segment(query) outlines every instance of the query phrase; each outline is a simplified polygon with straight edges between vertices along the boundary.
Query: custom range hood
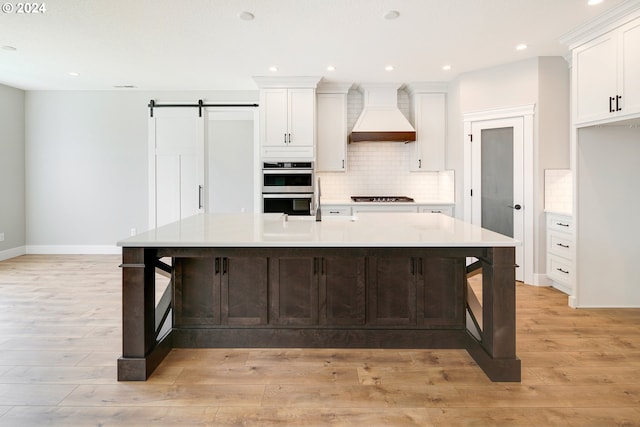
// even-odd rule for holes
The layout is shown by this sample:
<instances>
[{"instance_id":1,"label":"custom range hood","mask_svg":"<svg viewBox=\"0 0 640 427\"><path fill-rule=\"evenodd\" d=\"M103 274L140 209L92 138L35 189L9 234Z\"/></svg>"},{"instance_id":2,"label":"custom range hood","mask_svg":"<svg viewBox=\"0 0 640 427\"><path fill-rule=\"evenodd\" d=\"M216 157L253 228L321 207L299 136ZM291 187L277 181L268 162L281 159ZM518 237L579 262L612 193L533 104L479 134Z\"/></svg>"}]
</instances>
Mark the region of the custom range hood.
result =
<instances>
[{"instance_id":1,"label":"custom range hood","mask_svg":"<svg viewBox=\"0 0 640 427\"><path fill-rule=\"evenodd\" d=\"M416 140L416 131L397 106L397 91L400 86L399 84L361 84L360 88L363 92L364 107L349 137L349 142L410 142Z\"/></svg>"}]
</instances>

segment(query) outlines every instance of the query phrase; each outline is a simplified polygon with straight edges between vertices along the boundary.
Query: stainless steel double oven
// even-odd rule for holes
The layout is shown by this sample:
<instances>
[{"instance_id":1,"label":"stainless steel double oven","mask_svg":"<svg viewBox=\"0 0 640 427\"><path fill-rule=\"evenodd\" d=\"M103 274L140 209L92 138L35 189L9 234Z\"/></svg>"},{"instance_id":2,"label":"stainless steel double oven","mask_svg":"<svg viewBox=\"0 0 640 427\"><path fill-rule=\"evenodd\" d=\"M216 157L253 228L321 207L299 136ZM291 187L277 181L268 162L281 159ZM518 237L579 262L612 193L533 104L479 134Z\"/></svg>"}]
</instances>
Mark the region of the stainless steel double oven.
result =
<instances>
[{"instance_id":1,"label":"stainless steel double oven","mask_svg":"<svg viewBox=\"0 0 640 427\"><path fill-rule=\"evenodd\" d=\"M263 213L285 213L291 215L312 215L314 211L314 171L312 162L264 162L263 167L263 184L262 188L263 202Z\"/></svg>"}]
</instances>

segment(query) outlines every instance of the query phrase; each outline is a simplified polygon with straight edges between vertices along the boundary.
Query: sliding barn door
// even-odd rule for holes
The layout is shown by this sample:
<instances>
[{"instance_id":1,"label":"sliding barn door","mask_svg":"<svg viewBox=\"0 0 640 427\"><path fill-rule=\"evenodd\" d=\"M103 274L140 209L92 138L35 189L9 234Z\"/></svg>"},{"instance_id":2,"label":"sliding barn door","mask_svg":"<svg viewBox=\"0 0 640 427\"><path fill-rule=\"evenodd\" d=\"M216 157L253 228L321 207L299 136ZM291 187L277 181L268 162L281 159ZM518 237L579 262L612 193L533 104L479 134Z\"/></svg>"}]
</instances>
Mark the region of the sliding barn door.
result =
<instances>
[{"instance_id":1,"label":"sliding barn door","mask_svg":"<svg viewBox=\"0 0 640 427\"><path fill-rule=\"evenodd\" d=\"M149 217L149 228L154 228L203 212L204 202L204 119L198 116L197 108L167 108L153 109L154 117L149 118L149 145L150 151L149 174L150 192Z\"/></svg>"}]
</instances>

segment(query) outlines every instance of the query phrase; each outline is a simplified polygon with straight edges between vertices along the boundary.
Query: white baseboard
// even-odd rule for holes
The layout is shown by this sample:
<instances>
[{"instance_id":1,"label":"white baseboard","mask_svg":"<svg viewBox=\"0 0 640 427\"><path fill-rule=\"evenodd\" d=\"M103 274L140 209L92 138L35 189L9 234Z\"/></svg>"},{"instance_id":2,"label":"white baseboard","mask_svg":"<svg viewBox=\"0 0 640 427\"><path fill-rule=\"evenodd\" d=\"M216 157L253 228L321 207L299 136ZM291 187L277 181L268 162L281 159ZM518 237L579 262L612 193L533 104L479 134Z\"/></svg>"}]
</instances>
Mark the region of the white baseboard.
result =
<instances>
[{"instance_id":1,"label":"white baseboard","mask_svg":"<svg viewBox=\"0 0 640 427\"><path fill-rule=\"evenodd\" d=\"M121 247L113 245L26 245L26 254L95 254L116 254L120 255L122 252Z\"/></svg>"},{"instance_id":2,"label":"white baseboard","mask_svg":"<svg viewBox=\"0 0 640 427\"><path fill-rule=\"evenodd\" d=\"M18 247L9 249L1 251L0 252L0 261L2 261L6 260L26 254L26 247L24 246L20 246Z\"/></svg>"}]
</instances>

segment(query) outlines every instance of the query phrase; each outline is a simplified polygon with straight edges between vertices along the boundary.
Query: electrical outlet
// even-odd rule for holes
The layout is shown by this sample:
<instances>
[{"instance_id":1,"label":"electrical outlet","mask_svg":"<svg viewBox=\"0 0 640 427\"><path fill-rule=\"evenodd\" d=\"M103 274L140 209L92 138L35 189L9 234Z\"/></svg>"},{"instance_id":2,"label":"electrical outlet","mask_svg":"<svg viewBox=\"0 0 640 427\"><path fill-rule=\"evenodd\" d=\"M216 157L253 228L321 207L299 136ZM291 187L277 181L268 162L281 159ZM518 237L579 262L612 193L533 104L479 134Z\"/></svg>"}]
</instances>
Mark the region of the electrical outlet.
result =
<instances>
[{"instance_id":1,"label":"electrical outlet","mask_svg":"<svg viewBox=\"0 0 640 427\"><path fill-rule=\"evenodd\" d=\"M4 241L5 239L5 235L4 233L0 233L0 242Z\"/></svg>"},{"instance_id":2,"label":"electrical outlet","mask_svg":"<svg viewBox=\"0 0 640 427\"><path fill-rule=\"evenodd\" d=\"M137 232L136 228L131 228L130 233L131 236L135 236L137 233Z\"/></svg>"}]
</instances>

